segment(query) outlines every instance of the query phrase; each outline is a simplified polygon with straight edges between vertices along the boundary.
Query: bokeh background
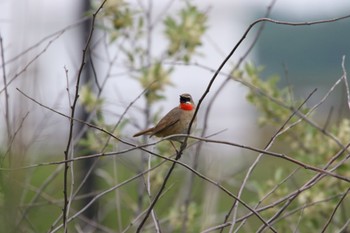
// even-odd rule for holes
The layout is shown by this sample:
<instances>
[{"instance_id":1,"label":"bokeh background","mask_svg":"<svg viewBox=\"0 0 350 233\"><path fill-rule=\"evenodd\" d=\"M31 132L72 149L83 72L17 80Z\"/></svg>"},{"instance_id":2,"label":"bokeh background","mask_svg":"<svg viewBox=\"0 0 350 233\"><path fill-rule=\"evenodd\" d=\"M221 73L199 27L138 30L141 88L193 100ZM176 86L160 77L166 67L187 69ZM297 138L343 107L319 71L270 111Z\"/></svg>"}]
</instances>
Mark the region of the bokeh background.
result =
<instances>
[{"instance_id":1,"label":"bokeh background","mask_svg":"<svg viewBox=\"0 0 350 233\"><path fill-rule=\"evenodd\" d=\"M74 83L68 79L76 77L81 62L82 50L85 46L86 36L81 19L88 8L86 1L0 0L0 32L3 42L5 65L0 68L11 82L8 86L11 126L12 130L22 128L12 146L16 152L21 155L21 165L28 165L51 160L48 156L55 158L63 157L69 128L68 120L39 106L18 92L16 87L41 103L68 115L70 111L68 96L66 89L68 82L73 93ZM342 74L341 61L343 54L347 57L345 65L349 66L350 48L350 21L347 19L336 23L297 27L271 24L267 23L261 36L246 60L265 67L262 77L267 77L275 74L281 76L281 86L292 85L295 96L305 98L314 88L319 89L309 102L316 103ZM179 64L171 77L173 84L164 90L165 100L156 104L151 110L163 114L177 104L179 93L190 92L196 101L201 97L213 73L195 64L199 64L215 70L254 20L264 16L271 1L259 0L237 1L214 0L189 1L208 13L208 28L203 38L203 44L198 50L199 54L190 65ZM258 114L255 108L246 101L247 89L241 83L229 82L220 93L210 113L208 135L224 130L214 139L229 140L241 144L259 147L265 145L274 132L269 129L260 128L257 122ZM94 50L95 62L95 69L99 77L110 76L101 95L105 100L103 110L108 123L115 124L125 109L142 91L142 87L133 79L123 63L116 63L110 68L106 58L116 53L116 48L105 43L97 43L105 36L103 30L97 30L94 42L98 48ZM276 0L269 18L286 21L310 21L322 19L329 19L349 14L350 2L341 0L306 1L300 0L290 1ZM239 148L210 145L203 145L205 153L201 158L201 170L218 180L226 180L235 176L245 169L256 156ZM347 114L345 91L337 91L318 109L317 120L323 123L332 107L334 114L333 119ZM4 83L1 78L0 87L0 139L2 151L6 151L8 140L6 132ZM152 1L154 19L162 14L165 8L168 15L176 14L183 5L183 1ZM164 28L160 25L154 29L152 53L157 54L167 45L162 35ZM246 51L254 38L257 29L255 27L228 63L235 64ZM137 121L143 121L143 113L137 110L144 105L144 100L140 97L128 112L128 116ZM134 125L128 125L123 132L127 140L137 143L131 136L138 130ZM208 103L204 101L198 116L197 133L200 132L203 122L203 113ZM207 97L208 100L224 80L225 76L219 76ZM124 158L122 163L128 167L136 167L137 159ZM148 1L128 1L130 5L138 8ZM273 168L277 165L267 163L261 170ZM230 73L229 64L222 71ZM207 197L208 202L215 201L215 197Z\"/></svg>"}]
</instances>

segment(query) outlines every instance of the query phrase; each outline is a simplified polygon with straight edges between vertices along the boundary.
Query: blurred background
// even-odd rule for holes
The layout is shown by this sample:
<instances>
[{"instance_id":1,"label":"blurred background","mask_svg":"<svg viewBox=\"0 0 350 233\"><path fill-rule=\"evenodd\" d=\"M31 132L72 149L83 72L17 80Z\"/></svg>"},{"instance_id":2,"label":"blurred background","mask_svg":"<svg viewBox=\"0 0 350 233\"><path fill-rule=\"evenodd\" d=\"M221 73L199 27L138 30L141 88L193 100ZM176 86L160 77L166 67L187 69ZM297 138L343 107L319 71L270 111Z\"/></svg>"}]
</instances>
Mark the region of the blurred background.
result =
<instances>
[{"instance_id":1,"label":"blurred background","mask_svg":"<svg viewBox=\"0 0 350 233\"><path fill-rule=\"evenodd\" d=\"M17 135L12 147L16 154L21 154L22 166L49 160L46 156L62 156L66 145L69 126L68 120L41 107L21 94L16 88L43 104L65 114L70 115L70 105L75 89L75 79L78 73L90 22L82 20L92 8L88 1L80 1L0 0L0 35L2 39L5 64L0 68L6 75L9 106L9 114L12 133L21 127L21 133ZM342 74L342 55L346 56L346 67L349 67L350 47L350 21L346 19L335 23L298 27L279 25L267 23L261 36L246 60L265 67L262 76L280 75L281 79L281 87L291 84L295 96L305 98L313 89L318 88L318 92L310 99L310 104L316 104ZM202 44L198 49L198 54L189 65L179 64L171 75L172 86L167 86L164 90L165 99L155 104L150 111L163 115L177 104L179 94L187 92L191 94L196 102L201 97L213 75L212 70L216 70L229 52L236 44L253 21L264 16L271 1L263 0L228 1L224 0L198 0L190 2L208 14L208 28L203 37ZM218 96L209 114L207 135L223 131L214 138L257 147L264 146L273 134L269 129L260 129L257 123L257 113L254 107L246 101L247 88L236 82L228 82ZM128 70L124 63L117 61L111 65L110 61L118 58L118 47L109 44L102 26L96 28L92 44L94 60L93 69L89 75L96 76L102 82L107 77L101 96L104 100L103 111L106 123L115 124L124 111L141 93L143 89ZM272 9L270 18L283 21L296 21L300 22L334 18L349 14L350 2L342 0L297 0L291 1L277 0ZM210 145L203 145L204 154L200 159L205 172L218 180L223 180L236 174L247 167L256 156L239 148ZM324 122L331 107L336 112L334 119L347 111L345 91L336 91L318 110L319 121ZM186 1L152 1L152 18L162 21L164 12L174 16ZM5 120L6 104L3 78L0 82L0 140L2 151L6 151L9 140ZM257 32L257 26L248 35L246 39L222 71L228 73L250 46ZM223 75L219 75L198 114L197 135L202 131L204 112L215 91L227 78ZM152 55L156 55L167 46L163 36L164 28L161 23L154 27ZM144 121L143 112L138 110L145 105L145 100L141 96L127 113L127 117L140 122ZM130 124L125 127L123 135L126 140L138 143L131 135L138 131L137 124ZM127 1L132 8L138 9L149 5L148 1ZM91 6L99 6L94 1Z\"/></svg>"},{"instance_id":2,"label":"blurred background","mask_svg":"<svg viewBox=\"0 0 350 233\"><path fill-rule=\"evenodd\" d=\"M8 88L12 123L15 129L20 123L25 113L30 112L28 118L23 126L25 130L21 143L32 150L55 147L59 149L64 146L68 128L61 126L66 124L67 120L55 114L51 114L19 94L15 88L19 88L40 102L65 113L69 113L68 97L65 90L67 85L66 70L70 79L76 75L79 67L85 40L83 25L79 21L88 7L87 1L15 1L3 0L0 2L1 16L0 21L6 64L7 79L13 81ZM350 24L345 20L339 22L303 27L297 27L268 24L247 60L265 67L264 75L280 74L282 85L289 83L294 87L296 95L306 96L315 88L319 88L314 97L321 97L341 74L341 57L350 53ZM200 56L195 57L194 61L215 70L240 38L250 24L256 19L264 16L271 1L191 1L208 13L208 29L203 38L203 44L199 49ZM241 84L229 82L219 95L210 113L208 134L226 130L216 137L224 139L228 138L238 143L253 145L259 145L262 139L257 134L256 116L254 108L245 101L246 90ZM110 69L103 59L96 60L95 69L102 78L109 72L111 75L102 94L106 101L105 107L109 122L115 122L116 118L141 91L142 87L132 79L123 64L115 64ZM270 17L277 20L308 21L338 17L347 14L350 3L342 0L322 1L278 1L274 4ZM190 92L196 101L201 97L213 73L196 66L178 66L171 79L175 86L167 87L164 93L166 100L157 105L164 114L177 103L179 93ZM155 19L166 8L170 15L177 13L183 2L169 1L155 1L152 6ZM228 63L235 64L251 44L258 27L255 27ZM162 36L163 29L160 24L153 39L156 45L152 47L152 53L156 54L167 44ZM238 159L243 153L238 149L237 156L231 157L233 148L221 148L223 157ZM344 104L340 91L338 96L332 96L333 105L337 109ZM225 78L219 76L207 98L208 100ZM1 88L1 112L3 117L5 108L3 82ZM115 47L111 46L100 50L99 58L105 56L107 48L111 53L115 52ZM139 7L142 1L130 1L131 6ZM5 120L0 121L1 132L5 132ZM323 105L320 109L329 112L329 105ZM202 112L200 110L198 127L201 128ZM132 134L137 130L131 127L126 130ZM1 142L6 142L6 135L2 133ZM133 110L136 118L143 117ZM203 110L208 102L203 101ZM67 29L61 33L56 33L63 29ZM217 150L211 146L208 150ZM96 38L102 38L100 33Z\"/></svg>"}]
</instances>

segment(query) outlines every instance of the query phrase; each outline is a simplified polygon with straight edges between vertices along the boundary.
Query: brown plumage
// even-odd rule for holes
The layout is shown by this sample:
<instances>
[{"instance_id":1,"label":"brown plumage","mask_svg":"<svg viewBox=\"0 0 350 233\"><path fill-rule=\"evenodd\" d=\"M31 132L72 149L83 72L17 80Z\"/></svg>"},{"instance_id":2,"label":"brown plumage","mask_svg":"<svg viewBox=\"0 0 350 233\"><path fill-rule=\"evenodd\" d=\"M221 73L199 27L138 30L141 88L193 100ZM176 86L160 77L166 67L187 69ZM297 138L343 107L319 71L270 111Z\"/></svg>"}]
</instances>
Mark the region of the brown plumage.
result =
<instances>
[{"instance_id":1,"label":"brown plumage","mask_svg":"<svg viewBox=\"0 0 350 233\"><path fill-rule=\"evenodd\" d=\"M164 137L175 134L186 134L188 130L189 125L191 121L195 111L195 105L190 94L184 94L180 95L180 102L179 106L174 108L163 117L156 126L136 133L133 137L137 137L141 135L150 135L150 137L154 136L160 137ZM181 141L181 138L175 137L170 140Z\"/></svg>"}]
</instances>

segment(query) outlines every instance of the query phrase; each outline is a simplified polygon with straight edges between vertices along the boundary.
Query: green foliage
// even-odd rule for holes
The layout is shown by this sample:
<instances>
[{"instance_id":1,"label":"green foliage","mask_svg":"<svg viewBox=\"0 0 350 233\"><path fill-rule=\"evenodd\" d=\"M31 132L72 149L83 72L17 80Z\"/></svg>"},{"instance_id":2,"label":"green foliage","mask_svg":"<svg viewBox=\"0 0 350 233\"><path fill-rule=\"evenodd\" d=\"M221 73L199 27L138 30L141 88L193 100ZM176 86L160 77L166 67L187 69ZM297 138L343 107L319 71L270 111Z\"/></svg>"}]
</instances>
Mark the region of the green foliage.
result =
<instances>
[{"instance_id":1,"label":"green foliage","mask_svg":"<svg viewBox=\"0 0 350 233\"><path fill-rule=\"evenodd\" d=\"M118 125L116 129L114 129L114 126L106 124L102 110L104 102L103 98L96 96L96 95L89 85L86 85L81 87L79 94L79 98L80 102L88 114L94 114L95 117L93 118L92 123L96 126L113 133L119 134L126 125L129 120L122 120ZM110 139L110 136L103 132L99 130L90 129L86 131L85 137L82 137L79 142L81 154L88 154L92 151L108 151L113 149L113 145Z\"/></svg>"},{"instance_id":2,"label":"green foliage","mask_svg":"<svg viewBox=\"0 0 350 233\"><path fill-rule=\"evenodd\" d=\"M173 85L170 79L170 75L173 69L171 68L166 69L160 62L156 62L155 64L148 68L143 68L142 71L141 76L139 79L141 85L144 89L148 89L145 96L148 101L150 105L151 104L164 98L163 94L166 86L171 86Z\"/></svg>"},{"instance_id":3,"label":"green foliage","mask_svg":"<svg viewBox=\"0 0 350 233\"><path fill-rule=\"evenodd\" d=\"M129 30L133 25L134 15L135 14L130 8L128 3L123 0L110 0L108 1L107 1L104 8L103 12L105 13L100 16L106 21L107 21L107 26L110 36L111 41L115 41L116 40L125 33L125 30Z\"/></svg>"},{"instance_id":4,"label":"green foliage","mask_svg":"<svg viewBox=\"0 0 350 233\"><path fill-rule=\"evenodd\" d=\"M206 25L207 17L205 13L199 11L196 6L192 5L188 3L186 7L180 11L179 18L180 19L176 19L170 16L167 17L164 22L166 28L165 33L169 41L169 45L167 51L170 56L176 56L188 63L194 53L196 48L201 45L202 36L206 30L207 26Z\"/></svg>"},{"instance_id":5,"label":"green foliage","mask_svg":"<svg viewBox=\"0 0 350 233\"><path fill-rule=\"evenodd\" d=\"M239 77L250 84L250 90L247 96L248 101L254 105L258 110L259 114L259 122L261 126L271 126L277 129L290 117L296 106L300 105L303 100L297 100L293 103L288 88L281 88L278 83L279 79L276 75L265 80L261 79L260 75L262 68L256 67L252 64L246 64L243 74ZM304 163L319 167L325 166L342 148L333 138L326 135L321 128L316 128L305 121L301 121L298 116L294 116L284 128L291 127L282 134L278 136L276 143L284 154L291 154L292 157ZM298 195L296 201L291 203L289 208L292 213L292 209L300 210L288 216L288 221L282 221L278 224L287 228L288 222L298 222L302 210L303 214L301 226L311 227L316 231L321 230L325 222L324 216L329 214L335 207L339 198L339 194L345 191L349 185L336 179L327 177L325 178L312 188L302 192ZM281 182L290 174L291 169L279 168L275 170L275 176L263 183L255 184L260 197L262 197L280 183L278 187L268 198L271 202L286 196L294 190L312 177L309 172L298 171L296 175L292 176L293 182ZM350 140L350 121L346 118L340 120L339 124L333 124L329 131L345 146ZM349 177L350 173L350 167L349 163L344 163L341 168L336 170L338 174ZM282 206L276 206L265 212L271 217ZM304 104L299 111L305 115L311 109ZM343 217L340 210L334 218L339 220ZM307 115L311 120L315 120L312 114Z\"/></svg>"},{"instance_id":6,"label":"green foliage","mask_svg":"<svg viewBox=\"0 0 350 233\"><path fill-rule=\"evenodd\" d=\"M103 103L103 99L98 97L91 88L90 85L85 85L80 88L79 99L81 103L84 107L86 112L91 113L96 110L101 117L101 108Z\"/></svg>"},{"instance_id":7,"label":"green foliage","mask_svg":"<svg viewBox=\"0 0 350 233\"><path fill-rule=\"evenodd\" d=\"M173 206L170 210L169 217L170 221L170 225L172 228L174 233L175 232L181 232L183 226L184 206L182 205L180 206ZM199 222L200 213L200 209L198 205L194 202L190 202L188 209L187 222L192 224L191 225L186 227L190 227L191 231L196 232L200 232L200 226L202 225L200 221Z\"/></svg>"},{"instance_id":8,"label":"green foliage","mask_svg":"<svg viewBox=\"0 0 350 233\"><path fill-rule=\"evenodd\" d=\"M282 89L278 86L279 78L278 76L273 76L269 78L265 81L260 78L260 74L264 69L261 67L257 67L250 63L246 63L244 70L247 75L243 75L243 80L246 81L257 89L251 89L247 96L248 101L256 106L259 111L259 117L258 121L261 126L268 125L266 124L280 125L285 118L284 117L290 115L290 109L281 107L279 103L275 102L278 101L288 106L292 106L291 99L289 95L288 88L282 88ZM260 94L262 93L270 98L265 98ZM272 98L277 101L271 101L271 97Z\"/></svg>"}]
</instances>

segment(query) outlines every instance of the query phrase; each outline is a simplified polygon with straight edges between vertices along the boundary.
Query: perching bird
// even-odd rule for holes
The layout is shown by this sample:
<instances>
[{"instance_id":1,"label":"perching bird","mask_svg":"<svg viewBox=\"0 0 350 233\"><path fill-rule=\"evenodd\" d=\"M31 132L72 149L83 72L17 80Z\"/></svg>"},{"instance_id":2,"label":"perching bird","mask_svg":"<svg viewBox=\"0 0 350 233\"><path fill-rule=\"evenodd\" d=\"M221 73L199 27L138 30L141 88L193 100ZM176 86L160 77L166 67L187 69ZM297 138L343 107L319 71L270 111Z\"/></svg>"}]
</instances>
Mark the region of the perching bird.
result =
<instances>
[{"instance_id":1,"label":"perching bird","mask_svg":"<svg viewBox=\"0 0 350 233\"><path fill-rule=\"evenodd\" d=\"M133 137L137 137L141 135L150 135L150 137L154 136L160 137L164 137L175 134L187 134L189 125L193 117L195 110L195 105L190 94L185 93L180 95L180 102L179 106L175 107L162 118L157 125L151 128L136 133ZM176 137L169 139L182 142L182 137Z\"/></svg>"}]
</instances>

